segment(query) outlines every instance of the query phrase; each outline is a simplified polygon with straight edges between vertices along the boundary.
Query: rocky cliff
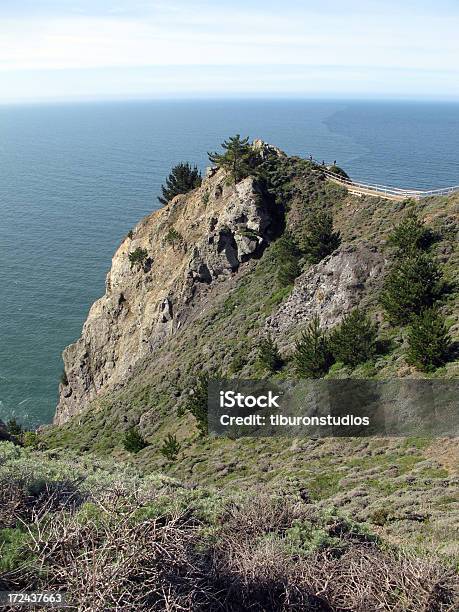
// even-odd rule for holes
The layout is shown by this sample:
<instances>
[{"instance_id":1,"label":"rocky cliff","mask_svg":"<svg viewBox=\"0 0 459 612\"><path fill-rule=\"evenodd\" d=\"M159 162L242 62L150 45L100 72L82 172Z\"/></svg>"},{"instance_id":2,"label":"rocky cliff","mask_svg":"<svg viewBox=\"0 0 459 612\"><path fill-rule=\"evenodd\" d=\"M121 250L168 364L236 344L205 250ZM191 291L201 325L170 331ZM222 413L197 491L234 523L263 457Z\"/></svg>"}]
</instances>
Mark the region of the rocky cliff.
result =
<instances>
[{"instance_id":1,"label":"rocky cliff","mask_svg":"<svg viewBox=\"0 0 459 612\"><path fill-rule=\"evenodd\" d=\"M375 293L380 287L385 264L384 256L373 245L363 242L356 245L344 245L319 263L308 270L297 278L293 290L283 304L267 319L265 327L267 332L277 339L280 349L292 349L299 327L314 316L318 316L321 326L326 329L331 328L342 320L343 316L348 313L356 306L365 307L369 297Z\"/></svg>"},{"instance_id":2,"label":"rocky cliff","mask_svg":"<svg viewBox=\"0 0 459 612\"><path fill-rule=\"evenodd\" d=\"M122 242L115 254L106 281L106 294L92 305L79 340L65 349L63 356L67 384L60 384L60 397L55 418L57 424L64 422L101 393L105 393L129 378L135 364L147 355L154 356L155 350L168 338L186 325L190 314L210 286L236 273L245 262L259 255L280 230L281 219L270 195L263 190L255 178L249 177L236 184L231 183L223 171L210 170L201 187L185 195L179 195L164 207L142 220ZM136 262L131 261L133 253L141 253ZM269 147L264 153L280 154Z\"/></svg>"},{"instance_id":3,"label":"rocky cliff","mask_svg":"<svg viewBox=\"0 0 459 612\"><path fill-rule=\"evenodd\" d=\"M147 436L167 422L167 415L176 410L184 390L188 389L199 370L218 370L230 376L251 377L264 375L256 359L260 339L270 333L285 356L289 356L300 333L316 313L324 327L331 328L357 305L366 310L384 333L385 326L378 297L390 254L385 245L387 235L413 205L409 202L390 202L370 197L357 198L327 179L320 168L303 159L288 157L276 148L257 141L255 145L263 169L234 184L222 169L209 171L199 188L176 198L141 221L120 244L107 277L105 295L92 306L79 340L64 350L65 384L61 384L55 422L58 426L85 412L88 424L81 435L101 444L101 426L107 438L102 444L116 445L123 428L138 424ZM300 259L300 274L290 286L280 286L277 273L283 262L277 239L286 229L295 240L301 240L309 210L319 207L333 214L335 229L341 233L341 246L314 266ZM457 218L458 196L430 199L415 204L418 215L435 229L440 237L434 249L452 286L458 281ZM403 330L391 330L393 352L381 356L373 370L352 374L385 377L419 375L405 363L402 350ZM457 292L449 295L447 312L454 340L459 334ZM448 364L442 375L453 377L457 364ZM285 375L294 375L287 360ZM193 422L184 420L183 427L193 427Z\"/></svg>"},{"instance_id":4,"label":"rocky cliff","mask_svg":"<svg viewBox=\"0 0 459 612\"><path fill-rule=\"evenodd\" d=\"M436 238L429 251L440 267L449 290L438 304L447 319L452 342L459 346L459 196L426 199L420 202L392 202L372 197L356 197L327 179L319 167L259 143L258 147L263 167L235 185L222 170L210 172L200 188L172 200L168 205L142 220L122 242L114 256L104 296L93 305L79 340L64 351L67 384L61 386L55 424L41 432L41 442L50 449L74 449L80 458L86 451L127 459L144 473L161 472L180 479L190 490L190 503L206 515L210 507L208 498L194 487L205 482L220 491L253 492L253 486L276 492L276 500L292 495L299 503L338 507L356 519L372 523L395 540L418 545L423 538L448 555L458 554L451 537L458 524L458 444L453 440L327 438L323 439L247 438L230 439L199 436L195 417L184 409L201 372L245 379L269 375L260 358L260 343L269 333L281 351L282 368L273 375L282 379L295 378L295 343L316 314L322 326L332 330L353 307L361 307L378 325L378 355L355 366L334 362L326 378L412 378L424 375L406 361L406 327L390 324L384 316L379 298L383 281L395 258L387 237L413 209ZM318 208L333 216L333 231L340 232L341 244L315 265L297 253L294 279L281 281L280 271L286 263L285 242L304 244L305 223ZM438 378L458 378L459 362L453 358L428 376ZM133 427L147 443L138 453L128 453L124 443ZM181 447L175 460L166 459L162 451L170 435Z\"/></svg>"}]
</instances>

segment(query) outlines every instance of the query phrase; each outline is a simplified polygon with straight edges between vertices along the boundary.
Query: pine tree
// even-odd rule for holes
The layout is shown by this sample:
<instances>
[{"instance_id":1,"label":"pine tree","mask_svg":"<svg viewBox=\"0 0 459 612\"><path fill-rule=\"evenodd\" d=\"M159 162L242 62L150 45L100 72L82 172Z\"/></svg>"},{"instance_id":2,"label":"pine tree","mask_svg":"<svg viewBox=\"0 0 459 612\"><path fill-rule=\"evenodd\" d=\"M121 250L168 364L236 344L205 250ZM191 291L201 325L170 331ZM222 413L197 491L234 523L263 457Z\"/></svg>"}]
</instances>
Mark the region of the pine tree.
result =
<instances>
[{"instance_id":1,"label":"pine tree","mask_svg":"<svg viewBox=\"0 0 459 612\"><path fill-rule=\"evenodd\" d=\"M281 287L286 287L292 284L297 277L301 274L301 268L297 260L292 258L292 259L283 260L278 269L277 276L278 281Z\"/></svg>"},{"instance_id":2,"label":"pine tree","mask_svg":"<svg viewBox=\"0 0 459 612\"><path fill-rule=\"evenodd\" d=\"M161 186L162 196L158 196L158 200L164 205L174 198L177 194L184 194L200 186L202 181L201 175L196 166L192 167L188 162L184 163L182 162L172 168L171 172L166 180L166 184Z\"/></svg>"},{"instance_id":3,"label":"pine tree","mask_svg":"<svg viewBox=\"0 0 459 612\"><path fill-rule=\"evenodd\" d=\"M385 279L380 301L385 309L389 320L395 324L408 324L415 315L420 314L423 309L430 307L441 294L442 288L441 273L436 263L429 254L422 252L416 252L395 262Z\"/></svg>"},{"instance_id":4,"label":"pine tree","mask_svg":"<svg viewBox=\"0 0 459 612\"><path fill-rule=\"evenodd\" d=\"M209 160L217 166L225 169L231 176L236 183L250 174L251 167L251 163L254 153L249 141L248 137L242 139L238 133L236 136L232 137L225 141L221 145L225 153L219 154L218 152L208 153Z\"/></svg>"},{"instance_id":5,"label":"pine tree","mask_svg":"<svg viewBox=\"0 0 459 612\"><path fill-rule=\"evenodd\" d=\"M174 228L170 228L167 233L165 237L165 242L171 245L173 245L172 246L174 250L177 245L179 245L183 244L183 238L181 234Z\"/></svg>"},{"instance_id":6,"label":"pine tree","mask_svg":"<svg viewBox=\"0 0 459 612\"><path fill-rule=\"evenodd\" d=\"M147 250L140 247L137 247L134 251L128 254L128 258L130 262L131 268L141 268L148 256Z\"/></svg>"},{"instance_id":7,"label":"pine tree","mask_svg":"<svg viewBox=\"0 0 459 612\"><path fill-rule=\"evenodd\" d=\"M126 431L123 437L123 445L126 450L132 453L137 453L144 448L148 446L148 444L143 437L137 427L132 427Z\"/></svg>"},{"instance_id":8,"label":"pine tree","mask_svg":"<svg viewBox=\"0 0 459 612\"><path fill-rule=\"evenodd\" d=\"M12 417L6 424L9 434L16 437L21 437L24 431L23 426L19 423L15 417Z\"/></svg>"},{"instance_id":9,"label":"pine tree","mask_svg":"<svg viewBox=\"0 0 459 612\"><path fill-rule=\"evenodd\" d=\"M409 256L418 251L425 250L430 244L432 240L432 231L424 226L413 211L410 211L398 226L396 226L388 239L388 244L396 248L399 256Z\"/></svg>"},{"instance_id":10,"label":"pine tree","mask_svg":"<svg viewBox=\"0 0 459 612\"><path fill-rule=\"evenodd\" d=\"M178 453L180 452L181 446L177 439L175 435L169 434L164 441L160 451L169 461L174 461L177 457Z\"/></svg>"},{"instance_id":11,"label":"pine tree","mask_svg":"<svg viewBox=\"0 0 459 612\"><path fill-rule=\"evenodd\" d=\"M282 360L276 343L269 333L266 338L262 339L259 346L258 357L260 362L264 367L267 370L271 373L273 373L280 369L282 365Z\"/></svg>"},{"instance_id":12,"label":"pine tree","mask_svg":"<svg viewBox=\"0 0 459 612\"><path fill-rule=\"evenodd\" d=\"M288 232L284 232L284 233L275 244L275 252L277 267L277 279L282 288L292 284L295 279L301 272L301 268L299 264L299 260L300 252L291 236Z\"/></svg>"},{"instance_id":13,"label":"pine tree","mask_svg":"<svg viewBox=\"0 0 459 612\"><path fill-rule=\"evenodd\" d=\"M451 339L447 331L444 318L436 307L426 309L414 318L408 332L407 342L408 346L406 357L407 362L426 372L432 371L446 363L448 359L451 348Z\"/></svg>"},{"instance_id":14,"label":"pine tree","mask_svg":"<svg viewBox=\"0 0 459 612\"><path fill-rule=\"evenodd\" d=\"M371 359L376 354L377 326L371 320L362 310L356 308L346 315L340 325L332 332L330 340L331 349L335 360L354 367Z\"/></svg>"},{"instance_id":15,"label":"pine tree","mask_svg":"<svg viewBox=\"0 0 459 612\"><path fill-rule=\"evenodd\" d=\"M333 359L329 346L328 338L320 326L319 316L315 316L312 320L296 345L296 349L293 358L297 375L302 378L319 378L326 374L332 363Z\"/></svg>"},{"instance_id":16,"label":"pine tree","mask_svg":"<svg viewBox=\"0 0 459 612\"><path fill-rule=\"evenodd\" d=\"M198 375L193 391L188 397L183 410L190 412L195 418L197 422L197 426L199 431L202 436L206 435L208 431L208 388L210 376L206 373Z\"/></svg>"},{"instance_id":17,"label":"pine tree","mask_svg":"<svg viewBox=\"0 0 459 612\"><path fill-rule=\"evenodd\" d=\"M306 221L305 233L302 237L300 246L303 253L309 262L314 264L317 263L330 254L339 247L341 240L339 232L333 232L333 219L331 214L322 210L315 210L310 212Z\"/></svg>"}]
</instances>

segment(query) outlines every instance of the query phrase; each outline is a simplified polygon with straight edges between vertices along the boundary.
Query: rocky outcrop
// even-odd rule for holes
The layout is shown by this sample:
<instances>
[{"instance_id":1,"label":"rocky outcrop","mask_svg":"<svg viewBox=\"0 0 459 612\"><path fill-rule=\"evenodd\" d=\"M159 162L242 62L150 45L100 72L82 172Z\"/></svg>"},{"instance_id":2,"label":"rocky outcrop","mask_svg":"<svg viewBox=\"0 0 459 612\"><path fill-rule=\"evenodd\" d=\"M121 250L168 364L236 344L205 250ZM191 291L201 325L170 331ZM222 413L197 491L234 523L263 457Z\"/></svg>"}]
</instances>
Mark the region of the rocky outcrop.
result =
<instances>
[{"instance_id":1,"label":"rocky outcrop","mask_svg":"<svg viewBox=\"0 0 459 612\"><path fill-rule=\"evenodd\" d=\"M199 188L185 195L179 195L164 207L142 220L122 242L113 258L111 269L107 276L105 295L92 305L79 340L65 349L63 356L67 384L62 384L54 423L61 424L78 412L93 399L115 387L129 378L137 362L150 354L154 357L155 350L168 337L187 324L190 312L199 301L200 295L213 283L237 272L242 263L259 255L278 230L278 218L270 197L263 192L254 178L250 177L235 185L230 183L222 170L209 172Z\"/></svg>"},{"instance_id":2,"label":"rocky outcrop","mask_svg":"<svg viewBox=\"0 0 459 612\"><path fill-rule=\"evenodd\" d=\"M353 245L344 245L321 262L313 266L297 278L291 294L275 313L267 319L265 329L275 337L281 349L290 348L298 333L314 316L318 316L323 327L328 328L340 322L344 315L348 313L355 307L362 304L365 298L375 293L383 277L384 259L374 246L364 243Z\"/></svg>"}]
</instances>

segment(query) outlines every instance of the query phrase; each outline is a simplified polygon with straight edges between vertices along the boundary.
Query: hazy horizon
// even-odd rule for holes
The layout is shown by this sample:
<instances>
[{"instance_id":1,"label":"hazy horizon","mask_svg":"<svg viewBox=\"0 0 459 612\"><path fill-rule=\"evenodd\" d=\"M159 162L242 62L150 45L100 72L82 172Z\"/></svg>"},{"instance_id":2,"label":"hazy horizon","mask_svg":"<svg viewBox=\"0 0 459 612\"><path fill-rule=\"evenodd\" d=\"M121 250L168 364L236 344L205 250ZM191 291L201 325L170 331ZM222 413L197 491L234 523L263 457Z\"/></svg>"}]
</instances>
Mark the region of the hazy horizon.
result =
<instances>
[{"instance_id":1,"label":"hazy horizon","mask_svg":"<svg viewBox=\"0 0 459 612\"><path fill-rule=\"evenodd\" d=\"M459 101L459 36L459 6L456 0L385 0L348 0L345 6L340 0L324 0L319 4L305 0L286 0L282 5L266 0L222 0L216 5L208 0L21 0L4 0L0 6L0 72L3 86L0 92L0 103L135 99L269 98L330 99L390 99Z\"/></svg>"},{"instance_id":2,"label":"hazy horizon","mask_svg":"<svg viewBox=\"0 0 459 612\"><path fill-rule=\"evenodd\" d=\"M113 103L141 103L168 102L172 103L201 102L224 102L228 101L255 102L270 101L299 102L350 103L391 103L398 104L402 103L413 104L432 104L459 105L459 98L450 98L370 97L340 96L335 97L313 96L297 96L285 94L262 95L262 96L238 94L229 95L213 96L154 97L147 96L143 97L98 97L76 98L49 99L4 101L0 100L0 107L32 106L75 105Z\"/></svg>"}]
</instances>

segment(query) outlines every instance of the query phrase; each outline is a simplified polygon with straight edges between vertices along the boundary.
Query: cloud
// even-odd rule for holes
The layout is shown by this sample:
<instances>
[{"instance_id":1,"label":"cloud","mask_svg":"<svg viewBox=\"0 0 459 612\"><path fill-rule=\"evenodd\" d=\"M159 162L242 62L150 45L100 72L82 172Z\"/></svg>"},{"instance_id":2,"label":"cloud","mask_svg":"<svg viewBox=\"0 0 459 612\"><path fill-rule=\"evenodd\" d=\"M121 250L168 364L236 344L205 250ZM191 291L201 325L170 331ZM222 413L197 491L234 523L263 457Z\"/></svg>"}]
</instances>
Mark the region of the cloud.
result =
<instances>
[{"instance_id":1,"label":"cloud","mask_svg":"<svg viewBox=\"0 0 459 612\"><path fill-rule=\"evenodd\" d=\"M448 98L459 99L459 79L452 79L449 71L424 71L420 73L403 70L394 71L383 67L374 68L370 71L365 67L276 65L270 66L253 65L237 66L182 66L137 67L93 69L34 71L10 74L10 86L3 90L2 102L11 102L108 99L165 98L290 97L338 98Z\"/></svg>"},{"instance_id":2,"label":"cloud","mask_svg":"<svg viewBox=\"0 0 459 612\"><path fill-rule=\"evenodd\" d=\"M88 71L131 68L134 77L138 68L185 65L210 67L199 71L202 89L211 89L211 66L295 66L308 68L341 66L344 73L351 74L356 71L365 77L363 82L372 82L376 75L384 81L377 85L389 92L399 85L405 91L410 84L400 82L399 71L403 69L406 79L412 80L412 92L425 88L419 81L429 72L428 82L444 85L446 94L456 89L453 83L445 84L442 78L432 79L431 73L444 70L454 81L458 76L459 38L456 34L459 28L459 10L452 5L448 12L433 9L448 5L450 0L438 0L436 7L425 0L417 0L418 12L413 9L413 0L402 2L388 2L350 0L345 6L337 0L322 0L320 5L316 2L289 0L283 2L223 0L217 3L181 1L74 0L37 1L25 0L20 3L8 1L0 6L0 69L6 90L29 72L56 71L56 79L62 79L62 71ZM278 89L283 80L277 76ZM126 80L127 71L119 72ZM241 70L240 88L244 84ZM183 85L184 96L189 89ZM277 89L275 80L270 87Z\"/></svg>"}]
</instances>

